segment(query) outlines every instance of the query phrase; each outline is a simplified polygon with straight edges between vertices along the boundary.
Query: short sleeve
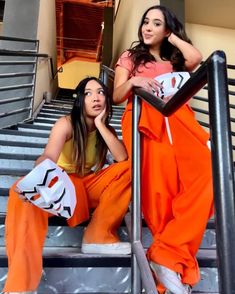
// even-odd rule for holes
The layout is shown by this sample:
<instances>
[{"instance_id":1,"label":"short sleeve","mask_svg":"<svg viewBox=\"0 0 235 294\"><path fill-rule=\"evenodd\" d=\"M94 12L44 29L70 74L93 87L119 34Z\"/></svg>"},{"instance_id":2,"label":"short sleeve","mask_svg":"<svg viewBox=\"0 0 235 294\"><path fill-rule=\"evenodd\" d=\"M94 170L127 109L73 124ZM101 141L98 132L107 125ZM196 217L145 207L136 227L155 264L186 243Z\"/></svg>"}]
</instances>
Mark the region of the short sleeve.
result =
<instances>
[{"instance_id":1,"label":"short sleeve","mask_svg":"<svg viewBox=\"0 0 235 294\"><path fill-rule=\"evenodd\" d=\"M133 66L133 64L130 56L129 55L129 51L126 51L122 53L122 54L119 58L115 66L115 67L119 66L126 69L131 73Z\"/></svg>"}]
</instances>

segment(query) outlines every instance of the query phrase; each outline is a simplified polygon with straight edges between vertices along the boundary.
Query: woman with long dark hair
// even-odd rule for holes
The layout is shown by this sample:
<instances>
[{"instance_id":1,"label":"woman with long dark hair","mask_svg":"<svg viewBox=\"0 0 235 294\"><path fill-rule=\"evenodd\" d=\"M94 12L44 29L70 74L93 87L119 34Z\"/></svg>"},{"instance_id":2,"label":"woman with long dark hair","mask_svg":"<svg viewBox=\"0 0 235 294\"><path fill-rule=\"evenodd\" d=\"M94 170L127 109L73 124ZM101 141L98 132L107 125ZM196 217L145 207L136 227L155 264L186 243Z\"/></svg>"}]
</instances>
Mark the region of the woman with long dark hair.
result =
<instances>
[{"instance_id":1,"label":"woman with long dark hair","mask_svg":"<svg viewBox=\"0 0 235 294\"><path fill-rule=\"evenodd\" d=\"M200 274L196 256L208 220L212 214L213 206L213 201L210 151L207 146L209 136L194 118L194 114L187 103L167 119L149 105L143 101L138 128L141 134L142 159L141 166L142 208L145 220L153 235L153 242L148 250L147 255L152 269L159 283L174 294L183 294L190 293L191 287L199 281ZM191 43L185 32L183 27L174 14L164 6L156 5L146 10L142 17L138 32L139 40L133 44L130 49L122 54L116 64L114 86L114 102L118 104L127 100L127 104L122 121L123 139L128 151L129 158L131 158L131 127L132 98L131 92L133 87L141 87L152 93L161 91L162 85L154 78L160 75L174 71L193 71L201 61L201 54Z\"/></svg>"},{"instance_id":2,"label":"woman with long dark hair","mask_svg":"<svg viewBox=\"0 0 235 294\"><path fill-rule=\"evenodd\" d=\"M114 130L109 124L111 116L111 99L107 89L101 81L93 76L81 81L76 90L77 97L70 115L62 117L53 126L48 142L43 153L36 161L36 166L45 160L49 159L65 170L73 183L76 191L77 203L73 216L68 221L69 226L75 226L89 219L89 210L93 210L92 217L84 232L81 249L82 253L111 254L129 254L131 250L130 242L121 242L116 232L127 210L130 199L130 173L126 150L122 142L118 140ZM16 189L17 182L10 190L6 221L6 243L9 266L7 278L4 289L4 293L31 293L37 289L42 273L42 250L47 231L49 214L36 206L27 201L22 201L22 191ZM108 149L116 162L103 169Z\"/></svg>"}]
</instances>

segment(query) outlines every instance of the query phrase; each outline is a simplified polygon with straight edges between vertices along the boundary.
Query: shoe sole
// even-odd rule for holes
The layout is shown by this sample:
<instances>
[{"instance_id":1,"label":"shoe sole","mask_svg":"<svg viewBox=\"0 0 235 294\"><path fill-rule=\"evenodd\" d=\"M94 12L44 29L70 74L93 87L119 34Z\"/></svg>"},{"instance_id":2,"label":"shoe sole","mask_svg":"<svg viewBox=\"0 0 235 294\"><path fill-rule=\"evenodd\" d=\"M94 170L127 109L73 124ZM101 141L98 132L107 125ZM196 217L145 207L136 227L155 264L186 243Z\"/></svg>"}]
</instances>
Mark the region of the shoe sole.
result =
<instances>
[{"instance_id":1,"label":"shoe sole","mask_svg":"<svg viewBox=\"0 0 235 294\"><path fill-rule=\"evenodd\" d=\"M120 249L112 250L98 249L96 250L88 248L85 246L84 245L81 249L81 252L85 254L95 254L112 255L127 255L131 254L131 249L129 248L123 249L123 248L119 250Z\"/></svg>"},{"instance_id":2,"label":"shoe sole","mask_svg":"<svg viewBox=\"0 0 235 294\"><path fill-rule=\"evenodd\" d=\"M150 267L157 282L157 283L162 284L164 284L158 279L160 278L158 278L153 265L152 265L150 261L149 265L150 263ZM166 292L164 293L169 294L175 293L170 290L171 289L166 288ZM171 282L171 280L167 278L164 278L169 282ZM175 285L176 287L178 286L176 285ZM165 284L164 286L166 287Z\"/></svg>"}]
</instances>

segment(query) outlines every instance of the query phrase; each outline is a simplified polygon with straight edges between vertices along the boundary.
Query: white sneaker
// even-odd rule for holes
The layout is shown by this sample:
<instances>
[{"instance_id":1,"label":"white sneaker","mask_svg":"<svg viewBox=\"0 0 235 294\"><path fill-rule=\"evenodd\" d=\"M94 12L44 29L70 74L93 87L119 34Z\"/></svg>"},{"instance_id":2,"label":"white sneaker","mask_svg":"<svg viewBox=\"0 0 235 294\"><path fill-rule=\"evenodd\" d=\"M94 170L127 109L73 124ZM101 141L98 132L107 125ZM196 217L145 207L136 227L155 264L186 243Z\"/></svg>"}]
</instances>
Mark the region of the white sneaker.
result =
<instances>
[{"instance_id":1,"label":"white sneaker","mask_svg":"<svg viewBox=\"0 0 235 294\"><path fill-rule=\"evenodd\" d=\"M191 287L188 285L182 283L180 277L177 273L170 269L162 265L160 265L151 261L150 266L156 276L156 279L164 286L169 290L169 291L165 293L180 294L190 294L191 292Z\"/></svg>"},{"instance_id":2,"label":"white sneaker","mask_svg":"<svg viewBox=\"0 0 235 294\"><path fill-rule=\"evenodd\" d=\"M126 255L131 253L131 244L128 242L115 242L117 243L102 244L84 243L82 243L81 251L82 253L101 254L124 254Z\"/></svg>"}]
</instances>

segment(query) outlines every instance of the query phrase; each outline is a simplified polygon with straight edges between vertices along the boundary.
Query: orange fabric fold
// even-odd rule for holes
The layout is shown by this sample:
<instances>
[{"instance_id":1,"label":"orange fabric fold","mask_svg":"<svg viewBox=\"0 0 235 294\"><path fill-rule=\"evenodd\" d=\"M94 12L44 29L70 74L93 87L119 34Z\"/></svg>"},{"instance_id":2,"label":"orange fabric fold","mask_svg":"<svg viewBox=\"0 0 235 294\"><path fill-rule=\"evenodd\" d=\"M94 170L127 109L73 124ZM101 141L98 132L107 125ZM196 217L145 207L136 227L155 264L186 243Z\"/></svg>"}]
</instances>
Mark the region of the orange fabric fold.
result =
<instances>
[{"instance_id":1,"label":"orange fabric fold","mask_svg":"<svg viewBox=\"0 0 235 294\"><path fill-rule=\"evenodd\" d=\"M131 183L129 162L124 160L124 162L116 163L99 172L88 175L82 178L77 177L74 173L69 175L75 186L77 198L77 205L73 217L67 221L70 226L75 226L89 218L89 209L95 209L91 219L85 231L84 237L87 243L112 243L118 241L117 230L128 208L131 195L130 184ZM19 199L18 194L14 191L16 183L11 188L8 202L6 222L6 244L8 259L8 273L7 278L3 292L12 292L35 291L39 284L42 272L42 252L47 232L49 214L35 206Z\"/></svg>"}]
</instances>

